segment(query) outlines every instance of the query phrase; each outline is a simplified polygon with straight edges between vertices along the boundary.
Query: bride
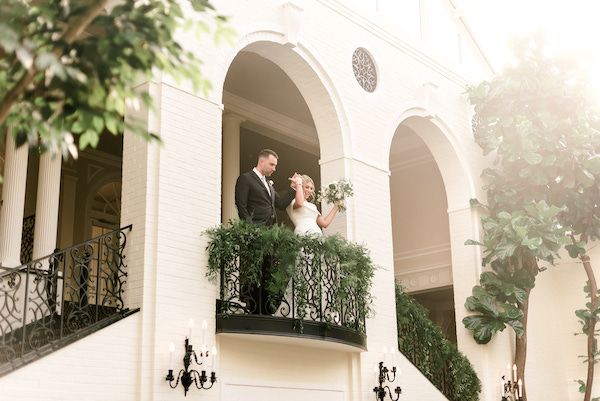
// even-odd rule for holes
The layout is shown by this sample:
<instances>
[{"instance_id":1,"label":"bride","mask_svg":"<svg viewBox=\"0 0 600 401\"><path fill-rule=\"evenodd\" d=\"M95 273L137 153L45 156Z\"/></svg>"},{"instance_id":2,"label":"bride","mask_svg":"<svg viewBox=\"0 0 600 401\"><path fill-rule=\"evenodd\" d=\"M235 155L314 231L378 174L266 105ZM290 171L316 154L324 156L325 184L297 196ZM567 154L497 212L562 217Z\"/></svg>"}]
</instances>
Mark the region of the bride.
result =
<instances>
[{"instance_id":1,"label":"bride","mask_svg":"<svg viewBox=\"0 0 600 401\"><path fill-rule=\"evenodd\" d=\"M339 209L339 205L335 204L326 217L322 217L315 204L309 201L314 199L315 195L314 182L308 175L298 175L292 179L291 185L296 191L295 197L286 210L295 228L294 233L302 235L322 235L322 228L327 228L333 220Z\"/></svg>"}]
</instances>

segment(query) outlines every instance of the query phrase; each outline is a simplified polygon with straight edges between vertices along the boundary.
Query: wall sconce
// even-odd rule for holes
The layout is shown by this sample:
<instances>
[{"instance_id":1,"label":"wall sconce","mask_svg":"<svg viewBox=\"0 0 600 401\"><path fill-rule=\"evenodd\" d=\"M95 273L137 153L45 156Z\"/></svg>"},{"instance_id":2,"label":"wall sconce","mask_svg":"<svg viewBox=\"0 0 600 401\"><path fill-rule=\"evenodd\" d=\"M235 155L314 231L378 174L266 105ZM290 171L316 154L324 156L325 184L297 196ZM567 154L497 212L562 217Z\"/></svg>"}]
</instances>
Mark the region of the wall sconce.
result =
<instances>
[{"instance_id":1,"label":"wall sconce","mask_svg":"<svg viewBox=\"0 0 600 401\"><path fill-rule=\"evenodd\" d=\"M501 384L501 400L504 401L514 400L515 401L522 401L522 380L517 378L517 368L515 364L513 364L512 369L512 376L513 380L506 380L504 375L502 376L500 386ZM510 363L507 367L509 374L510 379L511 368Z\"/></svg>"},{"instance_id":2,"label":"wall sconce","mask_svg":"<svg viewBox=\"0 0 600 401\"><path fill-rule=\"evenodd\" d=\"M399 385L394 389L395 397L392 395L392 391L388 385L383 386L386 381L390 383L394 382L396 378L396 368L394 365L391 370L393 376L390 380L389 370L385 365L384 367L384 362L379 362L379 372L378 379L379 385L373 388L376 398L376 400L383 401L387 394L389 394L389 398L393 401L397 401L402 391Z\"/></svg>"},{"instance_id":3,"label":"wall sconce","mask_svg":"<svg viewBox=\"0 0 600 401\"><path fill-rule=\"evenodd\" d=\"M185 352L183 359L184 368L179 371L177 378L174 377L172 368L173 364L173 357L175 348L172 342L169 347L170 357L170 361L168 373L165 378L171 388L176 388L181 381L184 391L184 396L187 396L187 392L193 383L199 389L203 389L207 390L211 388L217 380L215 369L216 347L213 346L210 352L212 359L212 370L209 377L205 370L198 371L189 367L195 362L199 366L205 365L205 363L208 359L209 355L209 351L204 344L200 353L200 363L198 357L190 341L192 329L194 324L190 318L189 327L189 333L184 342ZM205 320L202 327L203 329L203 341L205 338L205 334L207 325Z\"/></svg>"}]
</instances>

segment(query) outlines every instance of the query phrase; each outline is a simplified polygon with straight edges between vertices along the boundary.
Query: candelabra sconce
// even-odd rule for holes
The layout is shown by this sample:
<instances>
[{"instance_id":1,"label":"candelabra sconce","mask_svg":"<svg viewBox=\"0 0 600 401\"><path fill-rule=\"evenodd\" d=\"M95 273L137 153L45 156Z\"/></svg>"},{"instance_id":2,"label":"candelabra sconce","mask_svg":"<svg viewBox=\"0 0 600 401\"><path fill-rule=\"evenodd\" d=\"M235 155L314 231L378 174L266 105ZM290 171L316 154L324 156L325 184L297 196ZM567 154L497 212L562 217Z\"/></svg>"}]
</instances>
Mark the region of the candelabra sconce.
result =
<instances>
[{"instance_id":1,"label":"candelabra sconce","mask_svg":"<svg viewBox=\"0 0 600 401\"><path fill-rule=\"evenodd\" d=\"M523 401L522 394L522 382L520 379L517 381L506 380L504 375L502 376L501 383L501 401Z\"/></svg>"},{"instance_id":2,"label":"candelabra sconce","mask_svg":"<svg viewBox=\"0 0 600 401\"><path fill-rule=\"evenodd\" d=\"M392 391L388 385L384 385L386 382L391 383L395 381L397 369L394 365L391 370L392 376L390 379L390 371L385 365L384 367L384 362L379 362L379 370L378 381L379 385L373 388L376 398L376 400L381 401L385 399L386 395L389 395L389 398L393 401L397 401L402 391L399 385ZM393 393L395 394L395 399L393 394Z\"/></svg>"},{"instance_id":3,"label":"candelabra sconce","mask_svg":"<svg viewBox=\"0 0 600 401\"><path fill-rule=\"evenodd\" d=\"M176 388L181 381L184 391L184 396L187 396L187 392L193 383L197 389L202 389L207 390L211 388L217 380L216 373L214 370L210 372L210 376L208 376L205 370L198 371L194 369L189 369L194 361L197 366L202 366L209 356L209 350L201 350L199 363L197 355L189 341L189 338L185 338L185 352L183 360L184 368L180 370L176 379L173 373L173 368L169 369L165 380L168 381L171 388ZM216 349L214 346L211 351L211 355L213 359L212 370L215 366ZM174 348L172 343L170 348L171 360L171 367Z\"/></svg>"}]
</instances>

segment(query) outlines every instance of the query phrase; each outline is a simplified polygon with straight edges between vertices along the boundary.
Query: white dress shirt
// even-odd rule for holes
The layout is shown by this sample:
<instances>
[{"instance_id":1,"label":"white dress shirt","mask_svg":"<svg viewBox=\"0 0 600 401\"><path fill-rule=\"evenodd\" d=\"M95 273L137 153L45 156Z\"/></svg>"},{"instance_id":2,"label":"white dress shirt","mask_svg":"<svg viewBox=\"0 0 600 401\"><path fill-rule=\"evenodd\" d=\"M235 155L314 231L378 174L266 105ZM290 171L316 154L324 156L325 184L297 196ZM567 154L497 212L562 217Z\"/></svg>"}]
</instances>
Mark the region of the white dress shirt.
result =
<instances>
[{"instance_id":1,"label":"white dress shirt","mask_svg":"<svg viewBox=\"0 0 600 401\"><path fill-rule=\"evenodd\" d=\"M271 194L271 191L268 183L267 182L266 177L255 167L254 166L253 171L259 178L263 183L267 189L268 193Z\"/></svg>"}]
</instances>

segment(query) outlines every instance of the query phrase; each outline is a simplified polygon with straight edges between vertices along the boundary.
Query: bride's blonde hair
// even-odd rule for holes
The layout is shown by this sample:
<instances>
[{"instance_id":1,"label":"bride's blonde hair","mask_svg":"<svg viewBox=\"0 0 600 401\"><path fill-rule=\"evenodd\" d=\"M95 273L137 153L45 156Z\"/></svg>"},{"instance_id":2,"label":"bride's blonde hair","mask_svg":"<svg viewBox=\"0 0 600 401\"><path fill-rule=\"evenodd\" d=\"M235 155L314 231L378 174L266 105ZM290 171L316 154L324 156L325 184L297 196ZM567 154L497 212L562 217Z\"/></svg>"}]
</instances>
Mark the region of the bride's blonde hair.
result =
<instances>
[{"instance_id":1,"label":"bride's blonde hair","mask_svg":"<svg viewBox=\"0 0 600 401\"><path fill-rule=\"evenodd\" d=\"M315 199L315 194L316 190L315 185L313 179L309 176L305 174L303 174L302 176L301 174L303 185L305 184L303 183L310 182L313 186L313 191L309 198L306 199L310 201L311 201Z\"/></svg>"}]
</instances>

